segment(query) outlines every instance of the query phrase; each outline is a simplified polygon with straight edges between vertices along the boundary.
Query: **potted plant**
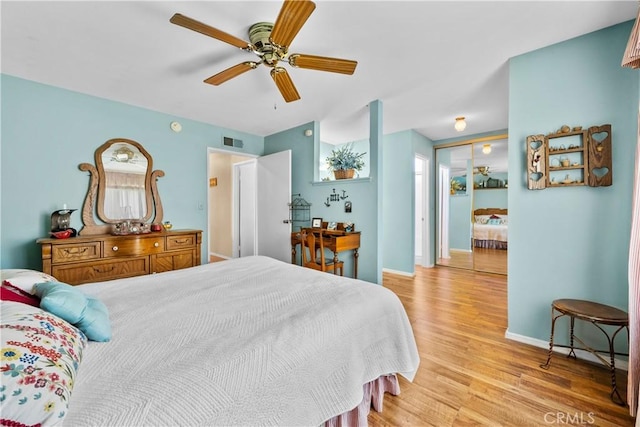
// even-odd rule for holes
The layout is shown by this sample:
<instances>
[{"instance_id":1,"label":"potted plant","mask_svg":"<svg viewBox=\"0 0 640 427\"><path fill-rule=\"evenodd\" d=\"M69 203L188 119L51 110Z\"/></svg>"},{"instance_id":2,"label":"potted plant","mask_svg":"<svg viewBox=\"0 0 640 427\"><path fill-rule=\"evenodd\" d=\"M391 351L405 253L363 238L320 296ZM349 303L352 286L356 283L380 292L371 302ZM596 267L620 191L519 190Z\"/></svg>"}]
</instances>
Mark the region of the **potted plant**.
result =
<instances>
[{"instance_id":1,"label":"potted plant","mask_svg":"<svg viewBox=\"0 0 640 427\"><path fill-rule=\"evenodd\" d=\"M333 171L335 179L346 179L353 178L355 171L360 171L364 166L364 161L362 157L367 153L356 153L353 149L353 143L349 143L337 149L332 150L330 155L326 159L329 171Z\"/></svg>"}]
</instances>

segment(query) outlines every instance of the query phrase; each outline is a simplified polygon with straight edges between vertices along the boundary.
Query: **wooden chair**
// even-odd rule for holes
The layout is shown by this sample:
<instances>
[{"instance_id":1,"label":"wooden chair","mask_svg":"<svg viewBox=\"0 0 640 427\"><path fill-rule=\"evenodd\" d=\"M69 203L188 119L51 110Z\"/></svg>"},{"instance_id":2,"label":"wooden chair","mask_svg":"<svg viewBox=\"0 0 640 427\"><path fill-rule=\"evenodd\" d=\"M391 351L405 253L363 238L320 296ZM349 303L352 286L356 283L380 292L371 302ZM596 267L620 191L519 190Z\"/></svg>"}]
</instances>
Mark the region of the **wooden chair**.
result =
<instances>
[{"instance_id":1,"label":"wooden chair","mask_svg":"<svg viewBox=\"0 0 640 427\"><path fill-rule=\"evenodd\" d=\"M344 262L339 260L334 264L333 259L326 259L323 241L322 230L315 230L303 229L300 234L300 238L302 253L302 266L325 272L331 271L335 274L337 268L341 276L343 276ZM320 251L320 256L317 255L318 248Z\"/></svg>"}]
</instances>

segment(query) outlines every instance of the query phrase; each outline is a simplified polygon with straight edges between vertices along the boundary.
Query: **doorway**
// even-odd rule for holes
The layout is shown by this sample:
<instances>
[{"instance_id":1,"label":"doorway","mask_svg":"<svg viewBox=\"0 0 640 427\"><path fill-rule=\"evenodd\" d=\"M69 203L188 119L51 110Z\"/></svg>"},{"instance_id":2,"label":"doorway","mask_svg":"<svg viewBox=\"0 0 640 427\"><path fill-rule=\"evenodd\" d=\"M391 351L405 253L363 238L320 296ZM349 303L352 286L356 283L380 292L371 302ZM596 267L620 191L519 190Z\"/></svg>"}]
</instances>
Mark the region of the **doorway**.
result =
<instances>
[{"instance_id":1,"label":"doorway","mask_svg":"<svg viewBox=\"0 0 640 427\"><path fill-rule=\"evenodd\" d=\"M257 156L236 154L227 151L208 148L208 177L209 181L208 194L208 245L209 259L229 259L233 257L233 165L253 159Z\"/></svg>"}]
</instances>

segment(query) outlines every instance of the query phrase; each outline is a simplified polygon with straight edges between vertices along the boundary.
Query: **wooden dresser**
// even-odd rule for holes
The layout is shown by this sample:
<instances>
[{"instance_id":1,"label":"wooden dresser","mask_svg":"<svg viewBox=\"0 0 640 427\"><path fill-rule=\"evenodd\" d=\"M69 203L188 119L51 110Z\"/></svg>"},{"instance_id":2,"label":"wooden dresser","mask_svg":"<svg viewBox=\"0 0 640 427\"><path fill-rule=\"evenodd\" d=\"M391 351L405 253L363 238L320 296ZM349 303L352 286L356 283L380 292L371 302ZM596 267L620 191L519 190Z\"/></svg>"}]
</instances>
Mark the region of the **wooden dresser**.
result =
<instances>
[{"instance_id":1,"label":"wooden dresser","mask_svg":"<svg viewBox=\"0 0 640 427\"><path fill-rule=\"evenodd\" d=\"M89 282L102 281L169 271L195 266L201 264L201 230L173 230L145 234L120 236L112 235L98 235L82 236L65 239L40 239L36 242L41 245L42 259L42 271L53 276L61 282L75 285Z\"/></svg>"}]
</instances>

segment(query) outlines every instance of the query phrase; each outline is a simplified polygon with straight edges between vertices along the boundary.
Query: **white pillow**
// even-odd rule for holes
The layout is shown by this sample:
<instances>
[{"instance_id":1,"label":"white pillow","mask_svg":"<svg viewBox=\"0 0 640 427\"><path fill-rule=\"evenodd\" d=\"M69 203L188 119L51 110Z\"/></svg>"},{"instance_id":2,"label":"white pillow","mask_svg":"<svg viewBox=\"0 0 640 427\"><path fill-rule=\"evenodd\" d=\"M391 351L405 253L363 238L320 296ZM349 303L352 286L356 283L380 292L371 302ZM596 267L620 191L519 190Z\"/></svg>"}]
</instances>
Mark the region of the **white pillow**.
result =
<instances>
[{"instance_id":1,"label":"white pillow","mask_svg":"<svg viewBox=\"0 0 640 427\"><path fill-rule=\"evenodd\" d=\"M25 269L5 269L0 271L0 278L2 283L6 282L28 293L33 294L33 286L38 283L57 281L54 277L40 271Z\"/></svg>"}]
</instances>

